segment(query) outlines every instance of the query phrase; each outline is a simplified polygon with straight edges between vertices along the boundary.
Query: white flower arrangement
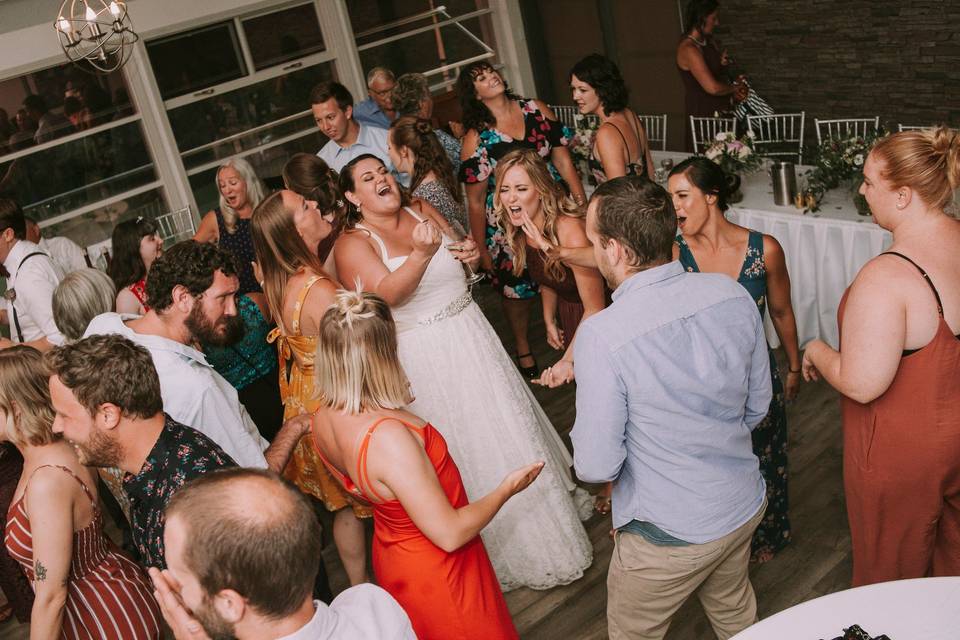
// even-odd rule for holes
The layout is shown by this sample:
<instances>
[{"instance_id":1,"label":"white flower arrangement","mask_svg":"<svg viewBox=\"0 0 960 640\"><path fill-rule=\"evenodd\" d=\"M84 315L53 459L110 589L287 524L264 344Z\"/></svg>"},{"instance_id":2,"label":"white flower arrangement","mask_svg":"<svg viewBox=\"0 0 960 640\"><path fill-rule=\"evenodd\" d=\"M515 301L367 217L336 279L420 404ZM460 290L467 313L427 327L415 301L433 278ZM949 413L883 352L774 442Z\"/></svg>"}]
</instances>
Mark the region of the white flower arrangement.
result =
<instances>
[{"instance_id":1,"label":"white flower arrangement","mask_svg":"<svg viewBox=\"0 0 960 640\"><path fill-rule=\"evenodd\" d=\"M762 161L756 154L753 148L753 136L751 131L738 139L733 132L719 132L715 137L715 141L709 146L703 155L709 159L719 165L728 173L734 174L751 172L759 168Z\"/></svg>"}]
</instances>

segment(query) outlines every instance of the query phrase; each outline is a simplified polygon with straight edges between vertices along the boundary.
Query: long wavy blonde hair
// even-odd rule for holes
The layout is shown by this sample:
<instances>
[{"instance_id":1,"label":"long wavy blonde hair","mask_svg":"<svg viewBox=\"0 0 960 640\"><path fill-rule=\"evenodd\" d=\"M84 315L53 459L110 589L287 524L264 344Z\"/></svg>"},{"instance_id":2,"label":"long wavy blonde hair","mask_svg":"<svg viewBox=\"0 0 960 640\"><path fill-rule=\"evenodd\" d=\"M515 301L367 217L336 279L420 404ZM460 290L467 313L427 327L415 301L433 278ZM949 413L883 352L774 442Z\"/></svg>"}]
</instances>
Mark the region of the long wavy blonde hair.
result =
<instances>
[{"instance_id":1,"label":"long wavy blonde hair","mask_svg":"<svg viewBox=\"0 0 960 640\"><path fill-rule=\"evenodd\" d=\"M263 185L252 166L242 158L236 157L227 160L219 166L215 175L215 181L219 196L219 207L224 219L224 224L228 233L232 234L236 232L239 215L237 211L228 205L219 185L219 174L225 168L229 167L235 170L245 182L247 199L252 209L256 208L264 198L265 190Z\"/></svg>"},{"instance_id":2,"label":"long wavy blonde hair","mask_svg":"<svg viewBox=\"0 0 960 640\"><path fill-rule=\"evenodd\" d=\"M505 231L506 241L514 256L513 263L513 273L519 276L527 266L526 253L528 248L525 241L523 229L512 224L508 213L500 198L500 191L504 177L511 168L518 166L524 169L533 187L540 196L544 222L542 232L545 238L556 247L560 245L557 232L558 222L561 216L584 218L584 212L553 178L546 163L533 149L518 149L508 153L499 160L495 168L494 213ZM557 258L547 255L544 259L546 274L559 282L565 279L567 271Z\"/></svg>"}]
</instances>

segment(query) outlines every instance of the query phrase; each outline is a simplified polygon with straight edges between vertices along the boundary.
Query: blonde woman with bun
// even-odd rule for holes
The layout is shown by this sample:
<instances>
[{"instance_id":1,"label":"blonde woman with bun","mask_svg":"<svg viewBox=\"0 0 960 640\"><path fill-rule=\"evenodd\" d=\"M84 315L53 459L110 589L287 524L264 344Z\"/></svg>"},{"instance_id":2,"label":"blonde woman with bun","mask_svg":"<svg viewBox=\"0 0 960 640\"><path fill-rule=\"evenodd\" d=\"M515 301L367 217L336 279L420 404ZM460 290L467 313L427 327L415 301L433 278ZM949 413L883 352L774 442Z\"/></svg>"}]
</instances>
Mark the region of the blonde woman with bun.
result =
<instances>
[{"instance_id":1,"label":"blonde woman with bun","mask_svg":"<svg viewBox=\"0 0 960 640\"><path fill-rule=\"evenodd\" d=\"M839 308L840 352L817 339L806 346L802 374L808 379L823 378L843 395L844 480L853 551L853 585L927 576L960 575L960 338L960 222L947 214L960 181L960 137L955 129L939 128L897 133L880 140L867 157L860 193L866 197L877 224L893 233L893 243L888 250L865 265L844 295Z\"/></svg>"},{"instance_id":2,"label":"blonde woman with bun","mask_svg":"<svg viewBox=\"0 0 960 640\"><path fill-rule=\"evenodd\" d=\"M412 401L409 382L399 360L396 330L388 304L375 294L342 291L323 317L317 351L317 392L322 399L312 422L313 440L326 466L350 493L373 504L374 514L373 568L378 583L403 605L419 638L505 639L518 637L480 534L508 500L528 487L539 475L544 462L531 461L505 474L491 490L470 503L458 468L442 435L429 422L404 408Z\"/></svg>"}]
</instances>

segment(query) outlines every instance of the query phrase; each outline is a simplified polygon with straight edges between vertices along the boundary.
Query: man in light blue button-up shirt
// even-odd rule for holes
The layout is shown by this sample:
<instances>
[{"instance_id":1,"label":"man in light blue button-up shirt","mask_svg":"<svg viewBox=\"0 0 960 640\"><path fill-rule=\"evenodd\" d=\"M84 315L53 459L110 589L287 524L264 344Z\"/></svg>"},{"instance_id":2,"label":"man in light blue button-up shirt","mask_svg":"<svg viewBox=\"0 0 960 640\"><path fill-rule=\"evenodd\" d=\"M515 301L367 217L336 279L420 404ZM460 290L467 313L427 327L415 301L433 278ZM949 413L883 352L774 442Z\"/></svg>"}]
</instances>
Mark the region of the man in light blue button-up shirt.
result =
<instances>
[{"instance_id":1,"label":"man in light blue button-up shirt","mask_svg":"<svg viewBox=\"0 0 960 640\"><path fill-rule=\"evenodd\" d=\"M577 387L577 418L572 434L577 475L587 482L613 482L613 525L619 531L608 577L608 619L611 638L662 638L673 614L696 589L719 638L727 638L756 620L756 601L747 573L751 536L765 508L765 488L751 444L751 431L766 415L771 398L769 360L761 319L751 298L739 284L724 275L686 273L671 256L677 218L663 188L638 176L609 180L597 190L588 209L587 228L598 266L614 292L611 306L586 320L578 329L574 353Z\"/></svg>"},{"instance_id":2,"label":"man in light blue button-up shirt","mask_svg":"<svg viewBox=\"0 0 960 640\"><path fill-rule=\"evenodd\" d=\"M330 81L318 85L311 91L311 107L317 127L330 139L316 155L326 162L328 166L338 172L351 160L362 154L372 154L381 159L389 171L395 171L388 152L387 130L358 123L353 116L353 97L344 85Z\"/></svg>"}]
</instances>

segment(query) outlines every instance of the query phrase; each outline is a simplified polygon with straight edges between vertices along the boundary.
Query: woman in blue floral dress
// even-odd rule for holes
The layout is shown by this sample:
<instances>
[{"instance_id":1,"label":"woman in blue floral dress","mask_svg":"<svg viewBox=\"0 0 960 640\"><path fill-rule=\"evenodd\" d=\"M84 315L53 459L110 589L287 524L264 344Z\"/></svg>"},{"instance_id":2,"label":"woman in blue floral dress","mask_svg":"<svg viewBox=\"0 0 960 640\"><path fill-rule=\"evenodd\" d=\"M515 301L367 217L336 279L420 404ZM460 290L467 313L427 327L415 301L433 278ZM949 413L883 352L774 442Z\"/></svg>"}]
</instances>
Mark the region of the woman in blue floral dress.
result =
<instances>
[{"instance_id":1,"label":"woman in blue floral dress","mask_svg":"<svg viewBox=\"0 0 960 640\"><path fill-rule=\"evenodd\" d=\"M493 283L501 295L505 315L510 325L515 340L519 368L529 378L535 378L539 372L529 346L527 332L531 303L537 292L537 286L525 271L519 276L512 274L512 254L507 246L503 230L493 213L494 168L501 157L515 148L531 148L547 160L554 178L564 182L576 202L582 206L586 203L583 187L567 148L571 135L545 104L538 100L519 98L510 91L504 79L488 62L480 61L466 66L460 73L457 84L466 130L461 155L460 181L466 184L471 232L481 252L481 267L493 274Z\"/></svg>"},{"instance_id":2,"label":"woman in blue floral dress","mask_svg":"<svg viewBox=\"0 0 960 640\"><path fill-rule=\"evenodd\" d=\"M678 218L679 235L675 255L688 271L723 273L735 278L752 296L762 317L769 306L770 316L787 356L789 368L784 385L771 349L770 356L773 396L767 416L753 431L753 449L760 462L760 470L766 483L768 504L766 514L754 534L752 544L752 560L764 563L789 543L791 534L788 513L787 477L787 432L785 402L794 399L799 388L801 363L795 319L790 298L790 283L782 248L774 237L730 223L724 216L729 189L725 174L717 165L702 157L693 157L677 165L670 173L668 187Z\"/></svg>"}]
</instances>

